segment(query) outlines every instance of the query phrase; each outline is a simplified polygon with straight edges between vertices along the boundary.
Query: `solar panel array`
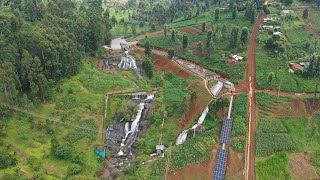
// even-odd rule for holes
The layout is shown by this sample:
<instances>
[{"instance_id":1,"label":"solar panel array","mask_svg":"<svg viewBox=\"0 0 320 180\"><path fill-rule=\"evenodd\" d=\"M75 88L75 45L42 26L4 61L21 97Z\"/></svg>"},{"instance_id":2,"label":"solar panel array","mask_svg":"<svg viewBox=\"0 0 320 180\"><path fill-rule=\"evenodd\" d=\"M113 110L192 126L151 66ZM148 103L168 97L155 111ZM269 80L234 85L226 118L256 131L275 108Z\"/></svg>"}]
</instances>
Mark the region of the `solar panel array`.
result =
<instances>
[{"instance_id":1,"label":"solar panel array","mask_svg":"<svg viewBox=\"0 0 320 180\"><path fill-rule=\"evenodd\" d=\"M225 119L223 123L223 127L221 132L220 141L223 144L230 144L231 129L232 125L232 120L227 118L228 119Z\"/></svg>"},{"instance_id":2,"label":"solar panel array","mask_svg":"<svg viewBox=\"0 0 320 180\"><path fill-rule=\"evenodd\" d=\"M227 160L228 151L223 149L219 149L218 152L217 158L216 160L216 164L214 172L213 180L223 180L225 175L226 164Z\"/></svg>"}]
</instances>

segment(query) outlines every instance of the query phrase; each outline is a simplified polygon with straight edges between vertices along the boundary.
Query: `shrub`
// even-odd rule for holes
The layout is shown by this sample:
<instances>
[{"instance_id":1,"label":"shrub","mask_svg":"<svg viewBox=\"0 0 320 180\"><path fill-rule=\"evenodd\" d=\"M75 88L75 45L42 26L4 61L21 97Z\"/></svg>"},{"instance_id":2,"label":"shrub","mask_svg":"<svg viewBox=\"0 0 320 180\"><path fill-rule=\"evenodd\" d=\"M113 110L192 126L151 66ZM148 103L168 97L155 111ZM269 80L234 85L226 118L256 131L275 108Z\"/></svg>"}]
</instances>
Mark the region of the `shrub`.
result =
<instances>
[{"instance_id":1,"label":"shrub","mask_svg":"<svg viewBox=\"0 0 320 180\"><path fill-rule=\"evenodd\" d=\"M8 167L16 164L17 160L15 156L11 154L9 150L7 149L1 148L0 151L0 169L3 169L8 168Z\"/></svg>"},{"instance_id":2,"label":"shrub","mask_svg":"<svg viewBox=\"0 0 320 180\"><path fill-rule=\"evenodd\" d=\"M69 166L68 171L68 175L75 175L79 174L82 170L82 167L80 165L76 164L71 164L73 165Z\"/></svg>"},{"instance_id":3,"label":"shrub","mask_svg":"<svg viewBox=\"0 0 320 180\"><path fill-rule=\"evenodd\" d=\"M171 50L170 48L167 52L169 60L170 59L172 59L173 58L175 54L175 50L171 48Z\"/></svg>"},{"instance_id":4,"label":"shrub","mask_svg":"<svg viewBox=\"0 0 320 180\"><path fill-rule=\"evenodd\" d=\"M242 138L232 140L231 145L232 150L238 152L244 152L245 150L246 143L246 139L244 137L240 137Z\"/></svg>"}]
</instances>

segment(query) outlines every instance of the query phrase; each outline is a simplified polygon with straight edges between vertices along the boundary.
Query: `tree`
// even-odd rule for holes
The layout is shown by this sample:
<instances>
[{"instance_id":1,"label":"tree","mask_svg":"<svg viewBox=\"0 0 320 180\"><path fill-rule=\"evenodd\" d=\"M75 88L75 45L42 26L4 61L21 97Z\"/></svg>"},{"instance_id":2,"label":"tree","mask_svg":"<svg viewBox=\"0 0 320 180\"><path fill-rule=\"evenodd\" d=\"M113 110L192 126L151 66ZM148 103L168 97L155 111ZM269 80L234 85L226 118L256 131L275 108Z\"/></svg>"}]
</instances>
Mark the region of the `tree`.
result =
<instances>
[{"instance_id":1,"label":"tree","mask_svg":"<svg viewBox=\"0 0 320 180\"><path fill-rule=\"evenodd\" d=\"M0 169L3 169L16 164L17 160L15 156L10 153L9 154L9 150L4 150L6 149L2 148L0 150Z\"/></svg>"},{"instance_id":2,"label":"tree","mask_svg":"<svg viewBox=\"0 0 320 180\"><path fill-rule=\"evenodd\" d=\"M126 21L124 24L124 32L127 33L128 31L128 23Z\"/></svg>"},{"instance_id":3,"label":"tree","mask_svg":"<svg viewBox=\"0 0 320 180\"><path fill-rule=\"evenodd\" d=\"M256 5L254 1L250 2L249 6L247 6L246 10L245 15L247 18L248 19L249 19L252 24L255 22L256 14Z\"/></svg>"},{"instance_id":4,"label":"tree","mask_svg":"<svg viewBox=\"0 0 320 180\"><path fill-rule=\"evenodd\" d=\"M304 9L303 13L303 17L304 19L308 19L309 11L307 7L306 9Z\"/></svg>"},{"instance_id":5,"label":"tree","mask_svg":"<svg viewBox=\"0 0 320 180\"><path fill-rule=\"evenodd\" d=\"M171 40L175 42L176 38L175 31L176 30L172 29L171 36Z\"/></svg>"},{"instance_id":6,"label":"tree","mask_svg":"<svg viewBox=\"0 0 320 180\"><path fill-rule=\"evenodd\" d=\"M153 65L150 57L146 57L145 61L142 63L142 67L148 78L151 79L153 76Z\"/></svg>"},{"instance_id":7,"label":"tree","mask_svg":"<svg viewBox=\"0 0 320 180\"><path fill-rule=\"evenodd\" d=\"M166 23L164 26L164 35L167 36L168 30L168 25Z\"/></svg>"},{"instance_id":8,"label":"tree","mask_svg":"<svg viewBox=\"0 0 320 180\"><path fill-rule=\"evenodd\" d=\"M169 60L170 59L172 59L173 58L175 54L175 50L171 48L171 50L170 48L167 52Z\"/></svg>"},{"instance_id":9,"label":"tree","mask_svg":"<svg viewBox=\"0 0 320 180\"><path fill-rule=\"evenodd\" d=\"M134 34L135 36L136 32L136 27L135 23L132 23L131 27L133 35Z\"/></svg>"},{"instance_id":10,"label":"tree","mask_svg":"<svg viewBox=\"0 0 320 180\"><path fill-rule=\"evenodd\" d=\"M243 27L241 34L241 37L240 40L243 47L248 41L249 39L249 31L247 27Z\"/></svg>"},{"instance_id":11,"label":"tree","mask_svg":"<svg viewBox=\"0 0 320 180\"><path fill-rule=\"evenodd\" d=\"M236 19L238 15L238 10L237 5L235 5L232 12L232 19Z\"/></svg>"},{"instance_id":12,"label":"tree","mask_svg":"<svg viewBox=\"0 0 320 180\"><path fill-rule=\"evenodd\" d=\"M215 21L218 21L220 17L219 18L220 11L217 7L215 10Z\"/></svg>"},{"instance_id":13,"label":"tree","mask_svg":"<svg viewBox=\"0 0 320 180\"><path fill-rule=\"evenodd\" d=\"M268 78L267 79L269 84L272 84L272 80L275 78L275 74L272 72L271 71L268 75Z\"/></svg>"},{"instance_id":14,"label":"tree","mask_svg":"<svg viewBox=\"0 0 320 180\"><path fill-rule=\"evenodd\" d=\"M227 32L227 28L225 24L224 24L221 31L222 33L222 38L223 40L226 39Z\"/></svg>"},{"instance_id":15,"label":"tree","mask_svg":"<svg viewBox=\"0 0 320 180\"><path fill-rule=\"evenodd\" d=\"M186 49L188 46L188 36L187 35L183 35L183 45L182 43L183 49Z\"/></svg>"},{"instance_id":16,"label":"tree","mask_svg":"<svg viewBox=\"0 0 320 180\"><path fill-rule=\"evenodd\" d=\"M201 41L200 42L199 41L197 45L197 49L201 54L203 51L203 45Z\"/></svg>"},{"instance_id":17,"label":"tree","mask_svg":"<svg viewBox=\"0 0 320 180\"><path fill-rule=\"evenodd\" d=\"M238 37L239 28L238 26L234 26L232 29L230 39L230 46L231 48L235 48L237 47Z\"/></svg>"},{"instance_id":18,"label":"tree","mask_svg":"<svg viewBox=\"0 0 320 180\"><path fill-rule=\"evenodd\" d=\"M145 48L144 52L147 56L151 57L152 51L150 47L150 44L148 40L145 44Z\"/></svg>"},{"instance_id":19,"label":"tree","mask_svg":"<svg viewBox=\"0 0 320 180\"><path fill-rule=\"evenodd\" d=\"M229 3L229 10L232 11L234 10L234 8L236 5L234 1L235 0L230 0Z\"/></svg>"},{"instance_id":20,"label":"tree","mask_svg":"<svg viewBox=\"0 0 320 180\"><path fill-rule=\"evenodd\" d=\"M207 34L207 41L206 46L207 48L210 47L210 43L212 40L212 34L213 34L212 30L209 30Z\"/></svg>"},{"instance_id":21,"label":"tree","mask_svg":"<svg viewBox=\"0 0 320 180\"><path fill-rule=\"evenodd\" d=\"M113 15L111 19L111 21L113 25L113 26L117 24L117 21L115 16Z\"/></svg>"},{"instance_id":22,"label":"tree","mask_svg":"<svg viewBox=\"0 0 320 180\"><path fill-rule=\"evenodd\" d=\"M206 29L206 23L203 23L202 26L202 32L204 33Z\"/></svg>"},{"instance_id":23,"label":"tree","mask_svg":"<svg viewBox=\"0 0 320 180\"><path fill-rule=\"evenodd\" d=\"M156 31L156 27L155 24L153 24L152 23L151 28L154 33Z\"/></svg>"}]
</instances>

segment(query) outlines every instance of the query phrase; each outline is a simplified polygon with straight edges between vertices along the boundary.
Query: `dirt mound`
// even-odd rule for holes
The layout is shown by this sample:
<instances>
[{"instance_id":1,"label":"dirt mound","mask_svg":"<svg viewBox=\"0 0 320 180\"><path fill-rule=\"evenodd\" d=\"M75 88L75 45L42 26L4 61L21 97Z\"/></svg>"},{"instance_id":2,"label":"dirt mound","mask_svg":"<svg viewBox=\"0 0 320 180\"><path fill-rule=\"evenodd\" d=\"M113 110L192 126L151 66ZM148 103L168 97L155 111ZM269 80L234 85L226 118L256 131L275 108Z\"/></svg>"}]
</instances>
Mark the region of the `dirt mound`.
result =
<instances>
[{"instance_id":1,"label":"dirt mound","mask_svg":"<svg viewBox=\"0 0 320 180\"><path fill-rule=\"evenodd\" d=\"M293 179L298 179L296 180L305 179L318 179L320 178L316 172L316 168L310 163L310 154L308 153L294 153L289 155L289 171L291 172L292 178Z\"/></svg>"}]
</instances>

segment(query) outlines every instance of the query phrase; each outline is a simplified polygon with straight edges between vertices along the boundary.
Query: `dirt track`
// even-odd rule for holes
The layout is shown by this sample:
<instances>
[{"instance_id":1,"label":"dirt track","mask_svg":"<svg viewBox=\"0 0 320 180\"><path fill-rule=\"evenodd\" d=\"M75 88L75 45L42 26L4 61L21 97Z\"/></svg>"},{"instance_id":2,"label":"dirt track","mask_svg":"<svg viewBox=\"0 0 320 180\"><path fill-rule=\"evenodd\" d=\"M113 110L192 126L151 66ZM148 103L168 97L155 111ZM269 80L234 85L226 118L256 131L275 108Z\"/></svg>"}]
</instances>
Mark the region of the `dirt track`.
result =
<instances>
[{"instance_id":1,"label":"dirt track","mask_svg":"<svg viewBox=\"0 0 320 180\"><path fill-rule=\"evenodd\" d=\"M250 180L254 180L255 178L255 141L254 143L255 138L256 122L255 123L256 117L256 97L255 93L256 77L255 55L256 39L258 33L259 27L263 20L265 13L261 12L254 26L248 50L248 54L247 75L247 83L249 86L249 96L248 115L249 119L248 120L248 125L247 142L246 147L245 170L245 179Z\"/></svg>"}]
</instances>

